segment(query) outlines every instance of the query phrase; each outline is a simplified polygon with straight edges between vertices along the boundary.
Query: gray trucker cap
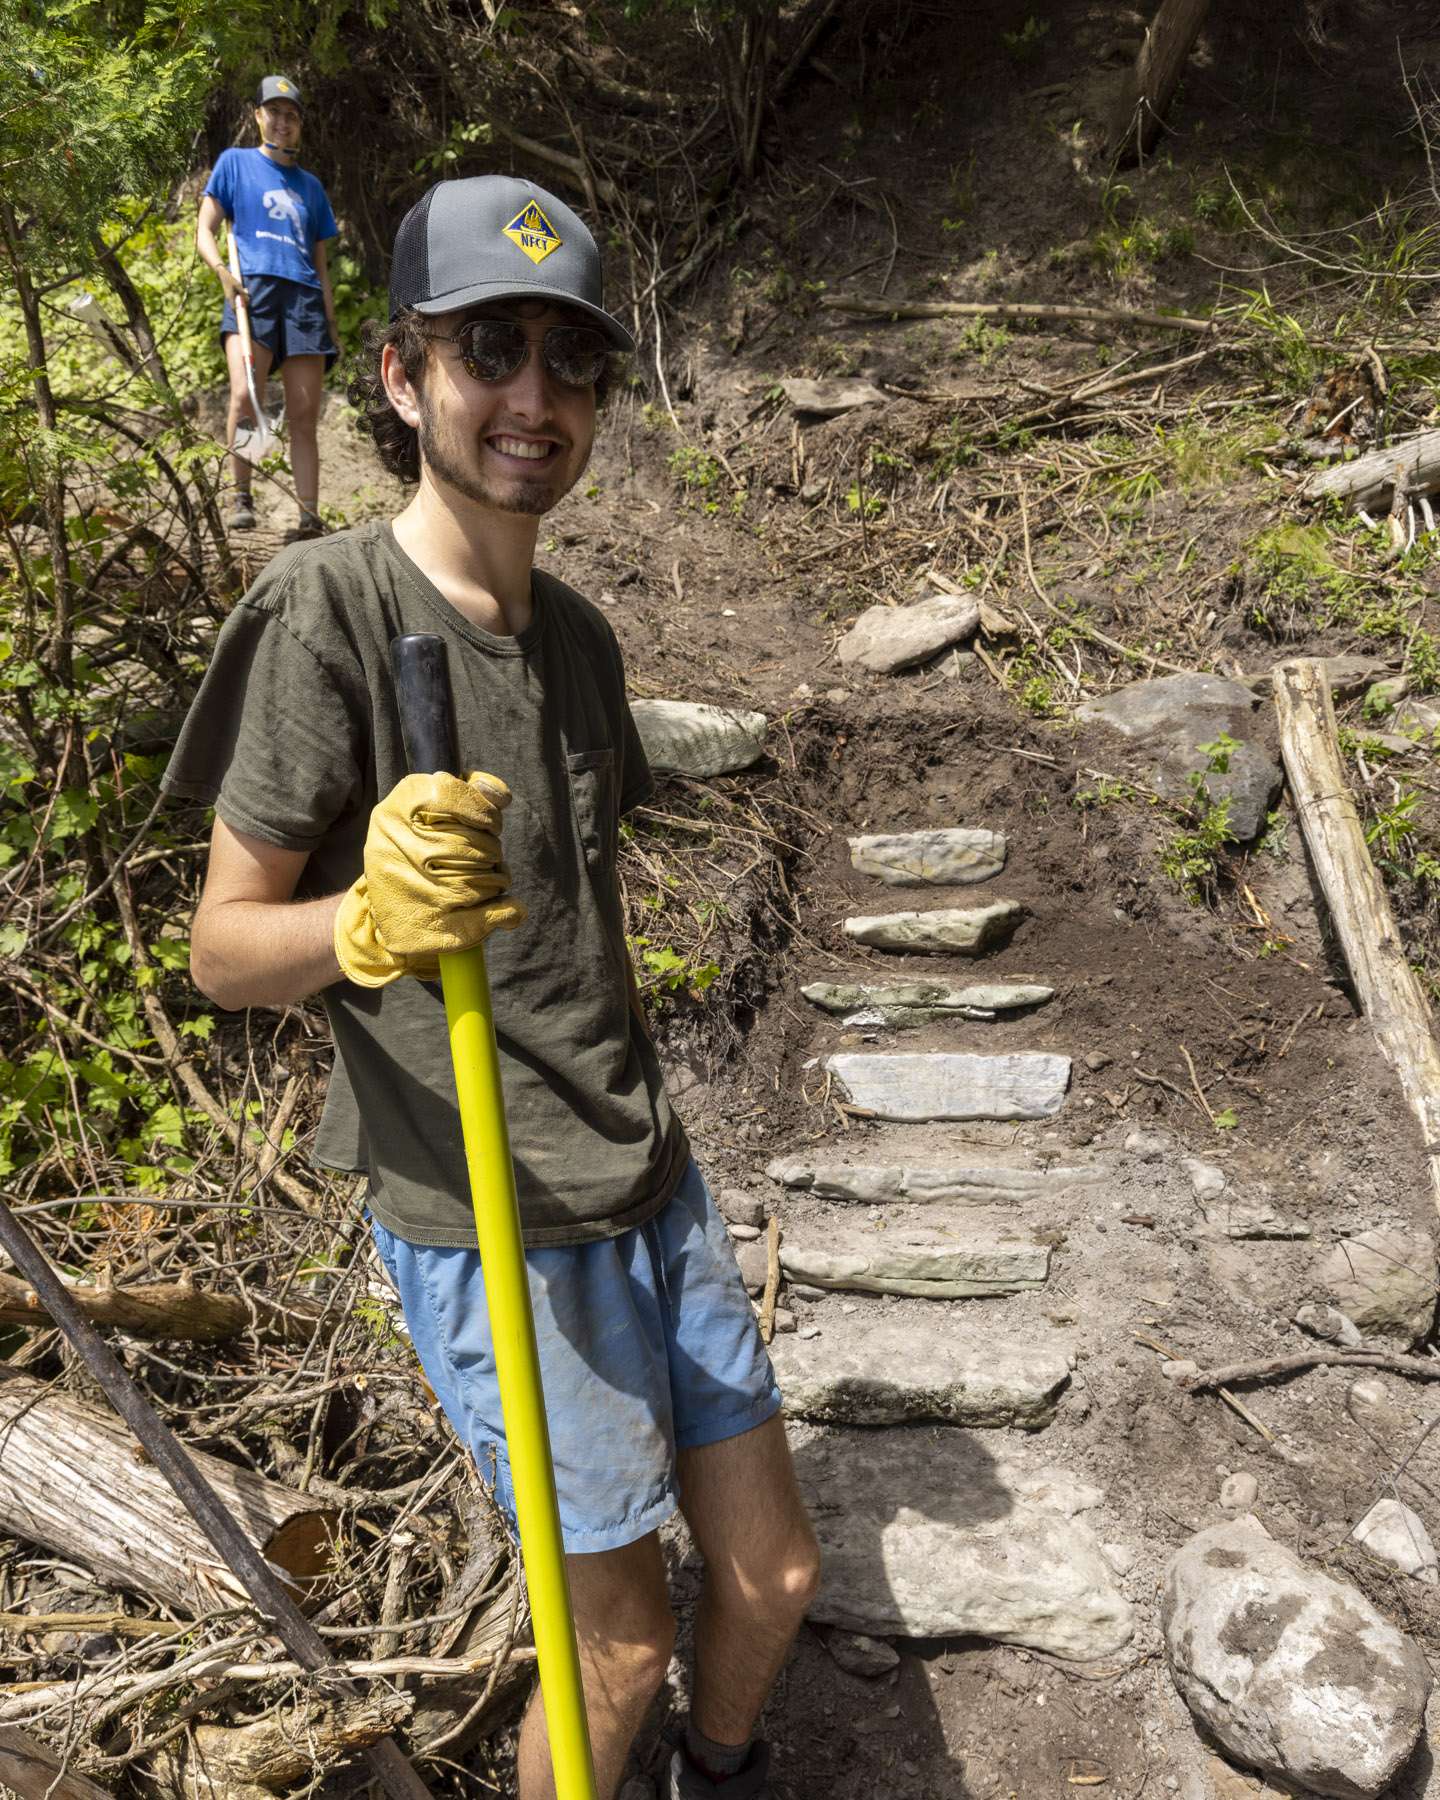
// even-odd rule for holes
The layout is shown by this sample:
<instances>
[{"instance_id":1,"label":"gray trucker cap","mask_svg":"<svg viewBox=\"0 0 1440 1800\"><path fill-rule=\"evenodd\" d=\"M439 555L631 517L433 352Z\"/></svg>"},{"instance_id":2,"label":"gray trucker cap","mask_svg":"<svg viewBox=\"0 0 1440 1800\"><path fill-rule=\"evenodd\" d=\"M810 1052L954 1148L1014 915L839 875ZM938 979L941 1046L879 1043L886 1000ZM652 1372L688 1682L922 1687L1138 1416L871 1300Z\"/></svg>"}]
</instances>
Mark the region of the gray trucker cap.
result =
<instances>
[{"instance_id":1,"label":"gray trucker cap","mask_svg":"<svg viewBox=\"0 0 1440 1800\"><path fill-rule=\"evenodd\" d=\"M576 214L560 200L527 180L491 175L443 181L430 188L403 219L396 234L390 284L390 319L408 308L430 316L498 299L533 298L569 304L589 315L618 351L634 351L631 332L604 309L601 258L592 234Z\"/></svg>"}]
</instances>

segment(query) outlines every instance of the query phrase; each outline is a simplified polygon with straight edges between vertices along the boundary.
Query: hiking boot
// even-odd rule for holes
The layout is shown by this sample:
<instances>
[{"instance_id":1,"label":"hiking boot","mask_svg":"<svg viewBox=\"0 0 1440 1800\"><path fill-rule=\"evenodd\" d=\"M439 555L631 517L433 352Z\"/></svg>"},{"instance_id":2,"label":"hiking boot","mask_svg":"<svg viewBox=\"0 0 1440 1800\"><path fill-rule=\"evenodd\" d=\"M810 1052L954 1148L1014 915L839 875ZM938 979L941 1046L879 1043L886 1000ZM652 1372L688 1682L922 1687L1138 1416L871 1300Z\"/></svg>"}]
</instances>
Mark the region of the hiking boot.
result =
<instances>
[{"instance_id":1,"label":"hiking boot","mask_svg":"<svg viewBox=\"0 0 1440 1800\"><path fill-rule=\"evenodd\" d=\"M327 529L318 513L306 510L301 512L297 525L285 534L284 543L289 544L317 539L326 535Z\"/></svg>"},{"instance_id":2,"label":"hiking boot","mask_svg":"<svg viewBox=\"0 0 1440 1800\"><path fill-rule=\"evenodd\" d=\"M227 531L252 530L256 528L257 519L252 500L248 493L237 493L225 522Z\"/></svg>"},{"instance_id":3,"label":"hiking boot","mask_svg":"<svg viewBox=\"0 0 1440 1800\"><path fill-rule=\"evenodd\" d=\"M768 1785L769 1747L765 1742L756 1739L745 1767L736 1775L715 1784L691 1763L682 1748L675 1749L669 1771L668 1800L771 1800L771 1790Z\"/></svg>"}]
</instances>

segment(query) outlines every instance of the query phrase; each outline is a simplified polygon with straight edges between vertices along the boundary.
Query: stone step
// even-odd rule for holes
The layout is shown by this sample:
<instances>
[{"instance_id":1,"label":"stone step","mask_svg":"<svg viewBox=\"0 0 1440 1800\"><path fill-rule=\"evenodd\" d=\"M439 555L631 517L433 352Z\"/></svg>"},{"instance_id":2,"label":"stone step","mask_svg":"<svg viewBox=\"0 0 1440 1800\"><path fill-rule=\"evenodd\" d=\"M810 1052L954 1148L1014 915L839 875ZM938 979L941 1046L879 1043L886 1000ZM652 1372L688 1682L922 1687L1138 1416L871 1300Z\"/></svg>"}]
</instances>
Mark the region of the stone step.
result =
<instances>
[{"instance_id":1,"label":"stone step","mask_svg":"<svg viewBox=\"0 0 1440 1800\"><path fill-rule=\"evenodd\" d=\"M948 908L851 917L843 920L843 932L854 941L877 948L910 953L977 955L1009 940L1025 913L1017 902L1001 900L981 908Z\"/></svg>"},{"instance_id":2,"label":"stone step","mask_svg":"<svg viewBox=\"0 0 1440 1800\"><path fill-rule=\"evenodd\" d=\"M931 659L947 648L974 636L980 622L980 606L976 600L938 592L905 606L874 606L861 613L837 646L837 658L844 667L856 667L879 673L893 673Z\"/></svg>"},{"instance_id":3,"label":"stone step","mask_svg":"<svg viewBox=\"0 0 1440 1800\"><path fill-rule=\"evenodd\" d=\"M1027 1239L980 1230L966 1212L935 1207L920 1216L885 1221L884 1226L839 1222L820 1231L795 1230L786 1234L780 1249L781 1268L788 1279L820 1287L944 1299L1007 1295L1042 1288L1048 1276L1050 1249Z\"/></svg>"},{"instance_id":4,"label":"stone step","mask_svg":"<svg viewBox=\"0 0 1440 1800\"><path fill-rule=\"evenodd\" d=\"M1064 1349L984 1336L948 1317L918 1335L912 1321L823 1312L820 1337L776 1336L770 1354L788 1414L827 1423L879 1426L930 1420L977 1427L1017 1426L1035 1431L1052 1421L1058 1395L1069 1379L1071 1357Z\"/></svg>"},{"instance_id":5,"label":"stone step","mask_svg":"<svg viewBox=\"0 0 1440 1800\"><path fill-rule=\"evenodd\" d=\"M1043 1004L1053 997L1054 988L1034 983L991 983L957 987L944 983L911 982L886 985L814 983L802 987L801 994L824 1011L841 1014L846 1026L886 1025L894 1029L905 1029L948 1020L991 1020L999 1013Z\"/></svg>"},{"instance_id":6,"label":"stone step","mask_svg":"<svg viewBox=\"0 0 1440 1800\"><path fill-rule=\"evenodd\" d=\"M838 1052L823 1059L823 1066L839 1083L854 1106L878 1118L898 1122L1038 1119L1052 1116L1061 1110L1070 1079L1071 1058L1051 1053L1021 1053L997 1055L939 1052L920 1053Z\"/></svg>"},{"instance_id":7,"label":"stone step","mask_svg":"<svg viewBox=\"0 0 1440 1800\"><path fill-rule=\"evenodd\" d=\"M852 868L892 886L961 885L988 880L1003 869L1008 851L1005 835L986 829L946 828L900 834L860 836L848 838Z\"/></svg>"},{"instance_id":8,"label":"stone step","mask_svg":"<svg viewBox=\"0 0 1440 1800\"><path fill-rule=\"evenodd\" d=\"M821 1198L866 1204L891 1205L903 1202L922 1204L941 1202L1001 1205L1014 1205L1055 1196L1077 1186L1095 1184L1112 1174L1107 1162L1034 1168L990 1165L953 1164L933 1166L846 1164L795 1157L774 1159L766 1168L767 1177L787 1187L810 1192Z\"/></svg>"},{"instance_id":9,"label":"stone step","mask_svg":"<svg viewBox=\"0 0 1440 1800\"><path fill-rule=\"evenodd\" d=\"M682 701L633 699L629 706L652 770L703 778L747 768L761 757L769 721L763 713Z\"/></svg>"},{"instance_id":10,"label":"stone step","mask_svg":"<svg viewBox=\"0 0 1440 1800\"><path fill-rule=\"evenodd\" d=\"M873 1636L938 1637L981 1636L1080 1661L1113 1655L1130 1641L1134 1617L1095 1533L1078 1515L1101 1505L1104 1494L1054 1465L1002 1453L991 1438L952 1427L816 1431L802 1426L790 1428L796 1468L821 1544L822 1578L810 1618Z\"/></svg>"}]
</instances>

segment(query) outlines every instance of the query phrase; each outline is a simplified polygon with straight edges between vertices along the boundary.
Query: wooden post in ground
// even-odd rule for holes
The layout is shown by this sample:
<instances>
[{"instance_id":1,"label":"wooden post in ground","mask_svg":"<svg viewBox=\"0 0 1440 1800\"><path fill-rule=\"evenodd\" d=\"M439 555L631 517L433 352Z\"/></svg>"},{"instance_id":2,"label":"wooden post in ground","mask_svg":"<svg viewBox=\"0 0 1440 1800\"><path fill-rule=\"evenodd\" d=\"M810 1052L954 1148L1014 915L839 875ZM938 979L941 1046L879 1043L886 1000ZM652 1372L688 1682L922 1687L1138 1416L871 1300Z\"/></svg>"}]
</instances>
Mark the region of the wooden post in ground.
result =
<instances>
[{"instance_id":1,"label":"wooden post in ground","mask_svg":"<svg viewBox=\"0 0 1440 1800\"><path fill-rule=\"evenodd\" d=\"M1124 77L1107 136L1116 161L1133 161L1149 153L1164 128L1171 101L1209 9L1209 0L1162 0L1133 65Z\"/></svg>"},{"instance_id":2,"label":"wooden post in ground","mask_svg":"<svg viewBox=\"0 0 1440 1800\"><path fill-rule=\"evenodd\" d=\"M1340 756L1332 702L1323 663L1311 658L1282 663L1272 675L1285 770L1314 869L1321 885L1361 1008L1421 1127L1435 1202L1440 1209L1440 1060L1428 1001L1406 957L1389 901L1369 853L1359 815L1348 788Z\"/></svg>"}]
</instances>

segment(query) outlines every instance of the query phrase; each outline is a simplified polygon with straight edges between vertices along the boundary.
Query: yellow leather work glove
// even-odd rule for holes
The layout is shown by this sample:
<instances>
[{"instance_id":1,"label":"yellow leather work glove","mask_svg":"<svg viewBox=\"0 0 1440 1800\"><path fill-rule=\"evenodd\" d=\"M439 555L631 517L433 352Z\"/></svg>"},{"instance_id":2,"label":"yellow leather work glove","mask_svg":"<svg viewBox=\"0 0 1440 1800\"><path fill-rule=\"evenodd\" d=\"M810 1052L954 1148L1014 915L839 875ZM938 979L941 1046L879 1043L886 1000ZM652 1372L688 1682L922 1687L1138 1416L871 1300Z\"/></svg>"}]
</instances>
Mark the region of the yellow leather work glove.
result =
<instances>
[{"instance_id":1,"label":"yellow leather work glove","mask_svg":"<svg viewBox=\"0 0 1440 1800\"><path fill-rule=\"evenodd\" d=\"M506 896L510 879L498 843L503 811L512 797L503 780L477 771L463 781L449 774L409 774L373 808L364 851L364 872L343 897L335 922L334 948L343 973L359 986L379 988L406 974L432 980L439 978L438 954L475 947L496 929L513 929L526 918L524 905Z\"/></svg>"}]
</instances>

